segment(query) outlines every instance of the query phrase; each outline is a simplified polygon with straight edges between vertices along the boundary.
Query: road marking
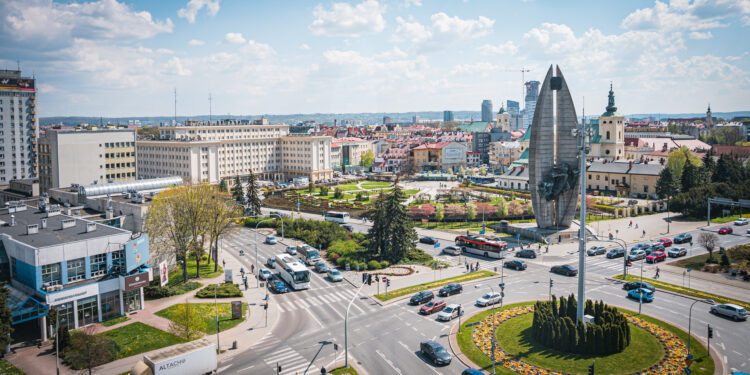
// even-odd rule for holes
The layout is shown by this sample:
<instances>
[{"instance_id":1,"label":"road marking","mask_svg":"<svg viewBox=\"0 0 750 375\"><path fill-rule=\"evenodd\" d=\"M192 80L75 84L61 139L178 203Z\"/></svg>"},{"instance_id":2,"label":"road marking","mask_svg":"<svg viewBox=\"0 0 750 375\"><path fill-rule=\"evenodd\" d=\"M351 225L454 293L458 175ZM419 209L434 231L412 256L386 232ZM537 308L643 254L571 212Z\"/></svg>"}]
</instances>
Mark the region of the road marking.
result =
<instances>
[{"instance_id":1,"label":"road marking","mask_svg":"<svg viewBox=\"0 0 750 375\"><path fill-rule=\"evenodd\" d=\"M742 353L736 352L738 351L733 350L732 352L738 355L742 356Z\"/></svg>"},{"instance_id":2,"label":"road marking","mask_svg":"<svg viewBox=\"0 0 750 375\"><path fill-rule=\"evenodd\" d=\"M230 365L225 366L221 367L216 370L217 373L221 373L222 372L228 368L232 366Z\"/></svg>"},{"instance_id":3,"label":"road marking","mask_svg":"<svg viewBox=\"0 0 750 375\"><path fill-rule=\"evenodd\" d=\"M716 337L719 338L720 336L720 335L719 331L716 331Z\"/></svg>"},{"instance_id":4,"label":"road marking","mask_svg":"<svg viewBox=\"0 0 750 375\"><path fill-rule=\"evenodd\" d=\"M302 308L308 309L310 306L305 300L301 299L299 299L298 301L297 299L297 303L301 305Z\"/></svg>"},{"instance_id":5,"label":"road marking","mask_svg":"<svg viewBox=\"0 0 750 375\"><path fill-rule=\"evenodd\" d=\"M724 360L724 362L722 363L726 364L728 363L726 354L723 358Z\"/></svg>"},{"instance_id":6,"label":"road marking","mask_svg":"<svg viewBox=\"0 0 750 375\"><path fill-rule=\"evenodd\" d=\"M309 310L307 311L310 317L319 325L321 329L325 327L320 320L316 317L314 312Z\"/></svg>"},{"instance_id":7,"label":"road marking","mask_svg":"<svg viewBox=\"0 0 750 375\"><path fill-rule=\"evenodd\" d=\"M391 360L387 359L383 353L378 350L376 350L376 352L388 365L394 369L394 371L400 375L402 375L402 373L400 369L394 366L393 362Z\"/></svg>"},{"instance_id":8,"label":"road marking","mask_svg":"<svg viewBox=\"0 0 750 375\"><path fill-rule=\"evenodd\" d=\"M408 351L412 350L406 345L406 344L401 341L398 341L398 343Z\"/></svg>"},{"instance_id":9,"label":"road marking","mask_svg":"<svg viewBox=\"0 0 750 375\"><path fill-rule=\"evenodd\" d=\"M357 305L356 300L352 303L352 305L353 307L360 311L360 313L364 314L365 312L364 310Z\"/></svg>"},{"instance_id":10,"label":"road marking","mask_svg":"<svg viewBox=\"0 0 750 375\"><path fill-rule=\"evenodd\" d=\"M722 343L724 342L720 343L720 347L721 346L723 351L727 350L726 349L724 343Z\"/></svg>"},{"instance_id":11,"label":"road marking","mask_svg":"<svg viewBox=\"0 0 750 375\"><path fill-rule=\"evenodd\" d=\"M252 365L250 366L239 370L236 372L243 372L248 370L254 367L256 365ZM221 369L219 369L218 368L217 373L220 373L221 371Z\"/></svg>"}]
</instances>

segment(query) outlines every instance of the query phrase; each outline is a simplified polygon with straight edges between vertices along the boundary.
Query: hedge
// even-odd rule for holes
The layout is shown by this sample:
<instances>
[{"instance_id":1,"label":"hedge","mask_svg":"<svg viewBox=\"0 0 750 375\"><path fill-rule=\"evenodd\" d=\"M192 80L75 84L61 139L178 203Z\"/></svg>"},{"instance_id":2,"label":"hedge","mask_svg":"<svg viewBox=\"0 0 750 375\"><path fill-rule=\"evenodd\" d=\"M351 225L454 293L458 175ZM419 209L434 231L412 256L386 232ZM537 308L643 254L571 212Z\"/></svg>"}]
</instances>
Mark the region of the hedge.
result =
<instances>
[{"instance_id":1,"label":"hedge","mask_svg":"<svg viewBox=\"0 0 750 375\"><path fill-rule=\"evenodd\" d=\"M157 285L144 287L144 297L146 300L150 300L169 297L176 295L180 295L198 288L202 286L202 284L198 282L188 282L186 283L182 283L174 286L170 286L162 287Z\"/></svg>"},{"instance_id":2,"label":"hedge","mask_svg":"<svg viewBox=\"0 0 750 375\"><path fill-rule=\"evenodd\" d=\"M216 289L216 298L225 298L242 297L243 295L238 285L233 283L220 283ZM214 285L208 285L196 293L196 298L214 298Z\"/></svg>"}]
</instances>

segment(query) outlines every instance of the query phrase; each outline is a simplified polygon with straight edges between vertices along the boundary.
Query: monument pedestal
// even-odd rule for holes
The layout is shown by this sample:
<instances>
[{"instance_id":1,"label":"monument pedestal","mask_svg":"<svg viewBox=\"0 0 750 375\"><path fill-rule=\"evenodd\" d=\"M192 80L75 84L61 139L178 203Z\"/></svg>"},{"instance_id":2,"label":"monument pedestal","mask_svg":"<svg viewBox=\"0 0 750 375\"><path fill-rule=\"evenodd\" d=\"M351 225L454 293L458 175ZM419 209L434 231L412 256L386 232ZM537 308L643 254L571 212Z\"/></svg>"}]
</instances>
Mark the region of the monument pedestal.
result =
<instances>
[{"instance_id":1,"label":"monument pedestal","mask_svg":"<svg viewBox=\"0 0 750 375\"><path fill-rule=\"evenodd\" d=\"M518 235L527 240L531 239L537 242L553 244L571 242L577 241L579 230L579 226L576 222L572 222L570 227L564 228L554 228L542 229L538 227L536 223L524 223L510 224L506 221L501 221L500 223L492 226L491 227L497 231L510 234L514 236ZM507 244L511 247L517 247L519 243L513 243L512 241Z\"/></svg>"}]
</instances>

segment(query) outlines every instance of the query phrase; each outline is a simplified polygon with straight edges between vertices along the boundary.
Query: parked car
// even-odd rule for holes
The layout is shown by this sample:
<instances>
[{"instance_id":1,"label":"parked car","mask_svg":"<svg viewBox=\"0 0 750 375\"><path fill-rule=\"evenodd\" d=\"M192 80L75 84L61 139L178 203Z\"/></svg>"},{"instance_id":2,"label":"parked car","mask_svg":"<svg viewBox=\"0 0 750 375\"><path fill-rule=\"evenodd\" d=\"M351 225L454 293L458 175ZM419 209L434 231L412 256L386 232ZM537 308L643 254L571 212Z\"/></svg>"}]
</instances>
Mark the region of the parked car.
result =
<instances>
[{"instance_id":1,"label":"parked car","mask_svg":"<svg viewBox=\"0 0 750 375\"><path fill-rule=\"evenodd\" d=\"M686 248L682 247L675 247L667 251L668 256L671 257L675 258L684 256L688 253L687 252Z\"/></svg>"},{"instance_id":2,"label":"parked car","mask_svg":"<svg viewBox=\"0 0 750 375\"><path fill-rule=\"evenodd\" d=\"M459 255L461 254L461 250L459 247L453 246L448 246L444 248L441 251L447 254L455 255Z\"/></svg>"},{"instance_id":3,"label":"parked car","mask_svg":"<svg viewBox=\"0 0 750 375\"><path fill-rule=\"evenodd\" d=\"M628 297L633 299L645 302L652 302L654 298L654 292L644 288L637 289L633 289L628 292Z\"/></svg>"},{"instance_id":4,"label":"parked car","mask_svg":"<svg viewBox=\"0 0 750 375\"><path fill-rule=\"evenodd\" d=\"M744 218L738 218L734 223L734 225L740 226L749 224L748 223L748 219Z\"/></svg>"},{"instance_id":5,"label":"parked car","mask_svg":"<svg viewBox=\"0 0 750 375\"><path fill-rule=\"evenodd\" d=\"M461 316L464 312L460 304L451 304L446 307L437 315L437 319L443 321L449 321L457 317Z\"/></svg>"},{"instance_id":6,"label":"parked car","mask_svg":"<svg viewBox=\"0 0 750 375\"><path fill-rule=\"evenodd\" d=\"M550 272L562 275L569 276L576 276L578 272L576 268L570 265L559 265L551 267Z\"/></svg>"},{"instance_id":7,"label":"parked car","mask_svg":"<svg viewBox=\"0 0 750 375\"><path fill-rule=\"evenodd\" d=\"M688 233L684 233L678 235L674 237L673 242L676 244L684 243L688 243L692 241L692 235Z\"/></svg>"},{"instance_id":8,"label":"parked car","mask_svg":"<svg viewBox=\"0 0 750 375\"><path fill-rule=\"evenodd\" d=\"M345 224L341 225L343 228L350 232L353 232L354 230L353 226L349 224Z\"/></svg>"},{"instance_id":9,"label":"parked car","mask_svg":"<svg viewBox=\"0 0 750 375\"><path fill-rule=\"evenodd\" d=\"M650 284L645 282L636 281L634 282L629 282L624 284L623 287L624 290L630 290L642 288L642 289L646 289L652 291L656 290L654 286Z\"/></svg>"},{"instance_id":10,"label":"parked car","mask_svg":"<svg viewBox=\"0 0 750 375\"><path fill-rule=\"evenodd\" d=\"M487 293L485 294L481 297L476 300L476 305L484 307L493 304L499 303L501 298L501 297L500 293L494 292L490 292L492 293Z\"/></svg>"},{"instance_id":11,"label":"parked car","mask_svg":"<svg viewBox=\"0 0 750 375\"><path fill-rule=\"evenodd\" d=\"M266 264L272 269L276 269L275 268L276 261L274 257L269 257L267 260Z\"/></svg>"},{"instance_id":12,"label":"parked car","mask_svg":"<svg viewBox=\"0 0 750 375\"><path fill-rule=\"evenodd\" d=\"M259 279L262 280L268 280L272 278L272 274L270 271L270 270L263 268L265 269L261 269L259 273Z\"/></svg>"},{"instance_id":13,"label":"parked car","mask_svg":"<svg viewBox=\"0 0 750 375\"><path fill-rule=\"evenodd\" d=\"M277 244L277 240L275 236L267 236L265 240L265 243L268 244L273 245Z\"/></svg>"},{"instance_id":14,"label":"parked car","mask_svg":"<svg viewBox=\"0 0 750 375\"><path fill-rule=\"evenodd\" d=\"M429 244L433 245L439 242L438 241L436 238L427 236L425 237L421 237L419 240L420 243Z\"/></svg>"},{"instance_id":15,"label":"parked car","mask_svg":"<svg viewBox=\"0 0 750 375\"><path fill-rule=\"evenodd\" d=\"M445 349L442 345L434 341L424 341L420 343L420 353L425 357L432 361L436 365L446 365L450 364L452 357Z\"/></svg>"},{"instance_id":16,"label":"parked car","mask_svg":"<svg viewBox=\"0 0 750 375\"><path fill-rule=\"evenodd\" d=\"M746 309L741 306L734 304L723 304L719 305L715 305L711 306L710 311L713 314L722 315L732 319L736 321L742 320L746 320L748 315Z\"/></svg>"},{"instance_id":17,"label":"parked car","mask_svg":"<svg viewBox=\"0 0 750 375\"><path fill-rule=\"evenodd\" d=\"M666 255L663 251L655 251L646 257L646 262L649 263L656 263L665 260L667 256Z\"/></svg>"},{"instance_id":18,"label":"parked car","mask_svg":"<svg viewBox=\"0 0 750 375\"><path fill-rule=\"evenodd\" d=\"M662 238L657 241L662 244L665 248L671 246L673 242L671 239L667 238Z\"/></svg>"},{"instance_id":19,"label":"parked car","mask_svg":"<svg viewBox=\"0 0 750 375\"><path fill-rule=\"evenodd\" d=\"M615 248L611 250L606 254L606 258L611 259L622 257L624 257L625 253L625 250L621 248Z\"/></svg>"},{"instance_id":20,"label":"parked car","mask_svg":"<svg viewBox=\"0 0 750 375\"><path fill-rule=\"evenodd\" d=\"M295 246L287 246L286 248L286 252L291 255L296 255L297 253L297 247Z\"/></svg>"},{"instance_id":21,"label":"parked car","mask_svg":"<svg viewBox=\"0 0 750 375\"><path fill-rule=\"evenodd\" d=\"M343 277L340 271L336 269L329 269L327 272L327 276L331 282L339 282L343 280Z\"/></svg>"},{"instance_id":22,"label":"parked car","mask_svg":"<svg viewBox=\"0 0 750 375\"><path fill-rule=\"evenodd\" d=\"M656 251L665 251L665 247L662 243L658 242L654 242L656 243L652 243L649 248L644 249L644 250L647 254L648 255Z\"/></svg>"},{"instance_id":23,"label":"parked car","mask_svg":"<svg viewBox=\"0 0 750 375\"><path fill-rule=\"evenodd\" d=\"M602 246L592 246L591 248L586 251L588 252L586 252L588 256L592 256L604 254L606 253L606 248Z\"/></svg>"},{"instance_id":24,"label":"parked car","mask_svg":"<svg viewBox=\"0 0 750 375\"><path fill-rule=\"evenodd\" d=\"M275 293L281 294L284 293L288 292L288 288L287 288L285 283L279 278L274 277L269 283L269 288Z\"/></svg>"},{"instance_id":25,"label":"parked car","mask_svg":"<svg viewBox=\"0 0 750 375\"><path fill-rule=\"evenodd\" d=\"M315 271L319 273L326 273L330 270L328 266L325 262L321 261L317 263L316 263L314 267Z\"/></svg>"},{"instance_id":26,"label":"parked car","mask_svg":"<svg viewBox=\"0 0 750 375\"><path fill-rule=\"evenodd\" d=\"M440 289L438 293L439 296L447 296L461 293L463 289L460 283L450 283L449 284Z\"/></svg>"},{"instance_id":27,"label":"parked car","mask_svg":"<svg viewBox=\"0 0 750 375\"><path fill-rule=\"evenodd\" d=\"M645 250L631 250L630 255L629 253L628 260L630 261L634 261L641 260L646 258L647 254Z\"/></svg>"},{"instance_id":28,"label":"parked car","mask_svg":"<svg viewBox=\"0 0 750 375\"><path fill-rule=\"evenodd\" d=\"M516 257L527 258L534 259L536 258L536 254L534 250L530 249L525 249L517 252L515 254Z\"/></svg>"},{"instance_id":29,"label":"parked car","mask_svg":"<svg viewBox=\"0 0 750 375\"><path fill-rule=\"evenodd\" d=\"M431 291L421 291L411 297L409 303L413 305L419 305L427 302L433 299L434 299L434 293Z\"/></svg>"},{"instance_id":30,"label":"parked car","mask_svg":"<svg viewBox=\"0 0 750 375\"><path fill-rule=\"evenodd\" d=\"M520 260L511 260L509 261L504 263L504 266L507 268L521 271L526 269L527 265L524 261Z\"/></svg>"},{"instance_id":31,"label":"parked car","mask_svg":"<svg viewBox=\"0 0 750 375\"><path fill-rule=\"evenodd\" d=\"M718 230L718 234L729 234L733 233L733 231L732 227L727 226L723 226Z\"/></svg>"},{"instance_id":32,"label":"parked car","mask_svg":"<svg viewBox=\"0 0 750 375\"><path fill-rule=\"evenodd\" d=\"M442 300L433 300L428 302L423 306L421 307L419 311L421 314L428 315L441 310L446 307L446 303Z\"/></svg>"}]
</instances>

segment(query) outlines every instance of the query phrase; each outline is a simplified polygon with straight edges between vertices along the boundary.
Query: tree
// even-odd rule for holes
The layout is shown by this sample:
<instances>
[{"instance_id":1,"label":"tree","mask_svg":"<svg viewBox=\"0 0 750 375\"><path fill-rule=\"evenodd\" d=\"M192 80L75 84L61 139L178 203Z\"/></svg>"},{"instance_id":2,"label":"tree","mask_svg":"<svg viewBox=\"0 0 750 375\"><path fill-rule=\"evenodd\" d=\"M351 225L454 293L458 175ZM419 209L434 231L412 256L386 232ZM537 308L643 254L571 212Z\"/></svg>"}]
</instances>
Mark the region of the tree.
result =
<instances>
[{"instance_id":1,"label":"tree","mask_svg":"<svg viewBox=\"0 0 750 375\"><path fill-rule=\"evenodd\" d=\"M1 353L5 353L7 347L11 342L11 334L13 330L11 323L12 312L7 303L8 301L9 291L4 282L0 284L0 345Z\"/></svg>"},{"instance_id":2,"label":"tree","mask_svg":"<svg viewBox=\"0 0 750 375\"><path fill-rule=\"evenodd\" d=\"M698 245L703 247L709 252L709 256L708 261L713 261L712 254L718 242L718 237L715 233L702 232L699 236L697 241Z\"/></svg>"},{"instance_id":3,"label":"tree","mask_svg":"<svg viewBox=\"0 0 750 375\"><path fill-rule=\"evenodd\" d=\"M526 213L529 215L534 215L534 211L533 206L530 202L526 207Z\"/></svg>"},{"instance_id":4,"label":"tree","mask_svg":"<svg viewBox=\"0 0 750 375\"><path fill-rule=\"evenodd\" d=\"M712 149L709 150L702 159L702 166L704 170L708 177L707 183L711 181L711 177L714 172L716 168L716 162L714 159L714 154Z\"/></svg>"},{"instance_id":5,"label":"tree","mask_svg":"<svg viewBox=\"0 0 750 375\"><path fill-rule=\"evenodd\" d=\"M221 179L221 181L219 185L219 190L222 192L228 192L228 186L226 180L227 179Z\"/></svg>"},{"instance_id":6,"label":"tree","mask_svg":"<svg viewBox=\"0 0 750 375\"><path fill-rule=\"evenodd\" d=\"M678 189L678 185L671 168L664 168L661 172L658 180L656 186L656 194L662 199L669 198L677 193Z\"/></svg>"},{"instance_id":7,"label":"tree","mask_svg":"<svg viewBox=\"0 0 750 375\"><path fill-rule=\"evenodd\" d=\"M457 128L454 122L450 121L444 124L442 128L444 130L442 131L451 132L456 131Z\"/></svg>"},{"instance_id":8,"label":"tree","mask_svg":"<svg viewBox=\"0 0 750 375\"><path fill-rule=\"evenodd\" d=\"M434 218L438 221L442 221L444 218L444 206L441 204L437 204L435 207L435 211Z\"/></svg>"},{"instance_id":9,"label":"tree","mask_svg":"<svg viewBox=\"0 0 750 375\"><path fill-rule=\"evenodd\" d=\"M329 187L326 185L321 185L319 189L319 196L327 196L329 192Z\"/></svg>"},{"instance_id":10,"label":"tree","mask_svg":"<svg viewBox=\"0 0 750 375\"><path fill-rule=\"evenodd\" d=\"M334 189L334 193L333 198L335 199L339 199L343 198L343 192L341 188L339 187L335 187Z\"/></svg>"},{"instance_id":11,"label":"tree","mask_svg":"<svg viewBox=\"0 0 750 375\"><path fill-rule=\"evenodd\" d=\"M671 151L669 154L667 162L667 168L671 169L672 174L677 181L679 181L681 176L682 171L686 162L689 161L696 166L700 166L702 161L689 150L686 146L683 146L678 149Z\"/></svg>"},{"instance_id":12,"label":"tree","mask_svg":"<svg viewBox=\"0 0 750 375\"><path fill-rule=\"evenodd\" d=\"M397 263L406 257L409 252L415 250L418 236L414 228L412 219L403 203L407 200L407 196L395 180L391 191L387 194L381 193L376 200L374 205L377 209L370 215L373 219L373 224L366 237L369 241L368 250L371 258L379 257L388 261L392 264Z\"/></svg>"},{"instance_id":13,"label":"tree","mask_svg":"<svg viewBox=\"0 0 750 375\"><path fill-rule=\"evenodd\" d=\"M244 203L245 198L245 194L244 189L241 182L239 178L239 176L236 176L234 180L234 185L232 189L232 196L236 202Z\"/></svg>"},{"instance_id":14,"label":"tree","mask_svg":"<svg viewBox=\"0 0 750 375\"><path fill-rule=\"evenodd\" d=\"M258 186L257 179L252 170L251 169L248 178L247 201L251 209L255 215L261 215L261 203L259 191Z\"/></svg>"},{"instance_id":15,"label":"tree","mask_svg":"<svg viewBox=\"0 0 750 375\"><path fill-rule=\"evenodd\" d=\"M460 166L459 170L458 175L463 176L466 174L465 170L463 166Z\"/></svg>"},{"instance_id":16,"label":"tree","mask_svg":"<svg viewBox=\"0 0 750 375\"><path fill-rule=\"evenodd\" d=\"M118 349L116 342L104 336L100 336L96 335L94 326L89 326L76 331L71 337L71 341L70 348L65 352L64 357L65 361L71 364L72 368L83 369L90 375L92 374L95 367L114 360Z\"/></svg>"},{"instance_id":17,"label":"tree","mask_svg":"<svg viewBox=\"0 0 750 375\"><path fill-rule=\"evenodd\" d=\"M202 335L201 328L204 323L202 318L194 308L192 304L188 303L187 298L185 303L176 305L174 313L169 325L169 331L175 335L184 339L187 341L191 341L198 338Z\"/></svg>"},{"instance_id":18,"label":"tree","mask_svg":"<svg viewBox=\"0 0 750 375\"><path fill-rule=\"evenodd\" d=\"M485 166L481 166L479 169L479 174L484 176L485 175L487 174L487 171Z\"/></svg>"},{"instance_id":19,"label":"tree","mask_svg":"<svg viewBox=\"0 0 750 375\"><path fill-rule=\"evenodd\" d=\"M508 211L504 197L500 196L498 201L497 204L497 216L500 217L504 217L508 215Z\"/></svg>"},{"instance_id":20,"label":"tree","mask_svg":"<svg viewBox=\"0 0 750 375\"><path fill-rule=\"evenodd\" d=\"M374 154L372 150L368 150L361 154L360 159L359 166L363 167L368 168L374 163Z\"/></svg>"},{"instance_id":21,"label":"tree","mask_svg":"<svg viewBox=\"0 0 750 375\"><path fill-rule=\"evenodd\" d=\"M313 194L315 189L315 183L314 185L313 181L309 181L308 186L308 190L310 194Z\"/></svg>"},{"instance_id":22,"label":"tree","mask_svg":"<svg viewBox=\"0 0 750 375\"><path fill-rule=\"evenodd\" d=\"M715 172L712 178L713 182L718 182L741 183L745 179L744 170L741 164L734 155L723 154L721 155L717 164Z\"/></svg>"},{"instance_id":23,"label":"tree","mask_svg":"<svg viewBox=\"0 0 750 375\"><path fill-rule=\"evenodd\" d=\"M243 214L241 206L235 204L226 197L218 193L212 194L206 209L206 219L209 247L211 250L211 257L214 261L214 272L218 272L218 246L219 238L230 231L231 225L235 219Z\"/></svg>"},{"instance_id":24,"label":"tree","mask_svg":"<svg viewBox=\"0 0 750 375\"><path fill-rule=\"evenodd\" d=\"M466 208L467 220L472 221L476 219L477 214L475 205L471 202L466 203Z\"/></svg>"},{"instance_id":25,"label":"tree","mask_svg":"<svg viewBox=\"0 0 750 375\"><path fill-rule=\"evenodd\" d=\"M720 263L718 263L722 266L729 266L730 264L730 262L729 257L728 257L726 252L725 252L721 255L720 259Z\"/></svg>"},{"instance_id":26,"label":"tree","mask_svg":"<svg viewBox=\"0 0 750 375\"><path fill-rule=\"evenodd\" d=\"M686 192L693 188L693 187L701 185L699 167L697 167L692 163L685 163L683 169L681 177L681 191Z\"/></svg>"}]
</instances>

